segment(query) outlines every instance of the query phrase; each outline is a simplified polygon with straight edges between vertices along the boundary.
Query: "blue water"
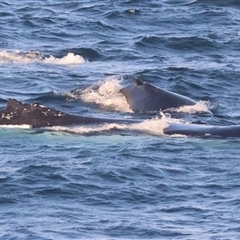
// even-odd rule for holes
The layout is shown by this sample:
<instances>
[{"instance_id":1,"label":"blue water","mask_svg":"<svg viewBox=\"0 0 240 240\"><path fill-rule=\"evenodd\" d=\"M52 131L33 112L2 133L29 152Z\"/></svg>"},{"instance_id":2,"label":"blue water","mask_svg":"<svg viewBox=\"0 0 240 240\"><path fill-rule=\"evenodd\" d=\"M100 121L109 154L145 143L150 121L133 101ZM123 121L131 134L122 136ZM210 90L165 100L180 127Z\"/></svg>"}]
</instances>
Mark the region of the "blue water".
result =
<instances>
[{"instance_id":1,"label":"blue water","mask_svg":"<svg viewBox=\"0 0 240 240\"><path fill-rule=\"evenodd\" d=\"M20 0L5 0L0 2L0 109L5 108L7 99L12 98L31 103L36 102L70 113L89 116L119 118L135 118L144 119L143 125L129 126L110 125L91 127L57 128L34 130L27 127L0 128L0 239L190 239L240 239L240 169L239 164L240 158L239 139L222 139L176 136L164 136L161 130L164 126L159 113L133 114L118 91L121 87L132 83L132 79L136 77L155 85L187 96L196 100L201 105L172 116L172 120L197 121L221 125L240 124L239 97L240 58L239 47L240 4L238 0L225 1L221 0L186 0L138 1L134 0L102 1ZM206 107L212 111L212 115L200 113Z\"/></svg>"}]
</instances>

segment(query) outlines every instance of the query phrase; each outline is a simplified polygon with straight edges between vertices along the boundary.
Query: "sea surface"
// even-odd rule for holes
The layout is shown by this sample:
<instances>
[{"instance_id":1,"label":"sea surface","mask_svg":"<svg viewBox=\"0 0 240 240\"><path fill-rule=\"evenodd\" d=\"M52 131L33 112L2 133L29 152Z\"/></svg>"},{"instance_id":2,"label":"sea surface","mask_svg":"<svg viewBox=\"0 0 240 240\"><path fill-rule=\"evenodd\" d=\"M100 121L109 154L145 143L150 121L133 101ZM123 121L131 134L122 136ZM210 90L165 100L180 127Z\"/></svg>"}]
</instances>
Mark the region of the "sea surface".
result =
<instances>
[{"instance_id":1,"label":"sea surface","mask_svg":"<svg viewBox=\"0 0 240 240\"><path fill-rule=\"evenodd\" d=\"M226 138L167 136L162 134L167 122L176 121L190 122L199 121L209 124L221 125L240 124L240 0L234 0L114 0L91 0L77 1L49 0L2 0L0 4L0 110L4 109L9 97L28 103L38 103L73 114L96 117L138 119L143 121L137 124L108 124L92 126L56 127L31 130L30 126L0 126L0 239L4 240L135 239L212 239L240 239L240 139ZM134 76L153 85L188 96L198 102L192 108L184 108L173 114L157 112L145 113L133 113L119 91L122 87L133 84Z\"/></svg>"}]
</instances>

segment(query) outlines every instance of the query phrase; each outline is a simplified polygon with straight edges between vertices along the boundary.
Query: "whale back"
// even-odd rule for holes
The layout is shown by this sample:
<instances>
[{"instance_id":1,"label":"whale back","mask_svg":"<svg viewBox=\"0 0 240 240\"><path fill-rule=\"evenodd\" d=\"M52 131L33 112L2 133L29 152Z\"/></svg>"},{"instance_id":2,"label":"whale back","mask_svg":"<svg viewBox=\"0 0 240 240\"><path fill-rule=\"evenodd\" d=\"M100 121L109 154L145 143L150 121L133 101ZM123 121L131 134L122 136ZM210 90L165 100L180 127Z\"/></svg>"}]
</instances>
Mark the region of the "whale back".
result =
<instances>
[{"instance_id":1,"label":"whale back","mask_svg":"<svg viewBox=\"0 0 240 240\"><path fill-rule=\"evenodd\" d=\"M208 125L202 124L197 124L177 123L171 123L168 127L163 130L164 134L171 135L184 135L189 136L208 137L240 137L240 125L219 126Z\"/></svg>"},{"instance_id":2,"label":"whale back","mask_svg":"<svg viewBox=\"0 0 240 240\"><path fill-rule=\"evenodd\" d=\"M52 108L47 107L37 103L30 104L21 102L14 99L8 99L7 106L4 110L0 111L0 125L29 125L34 128L46 127L51 126L60 126L85 124L108 123L114 123L139 122L133 120L100 118L88 117L76 115L68 114Z\"/></svg>"},{"instance_id":3,"label":"whale back","mask_svg":"<svg viewBox=\"0 0 240 240\"><path fill-rule=\"evenodd\" d=\"M60 118L65 116L66 114L60 111L52 109L37 103L31 104L21 102L14 99L9 99L7 103L7 108L0 112L0 124L3 125L16 125L27 124L36 127L51 126L55 124Z\"/></svg>"},{"instance_id":4,"label":"whale back","mask_svg":"<svg viewBox=\"0 0 240 240\"><path fill-rule=\"evenodd\" d=\"M135 85L126 87L121 89L121 91L124 95L129 106L134 112L142 112L157 111L164 110L172 108L176 108L187 105L193 105L197 103L195 101L189 98L182 95L159 88L135 78Z\"/></svg>"}]
</instances>

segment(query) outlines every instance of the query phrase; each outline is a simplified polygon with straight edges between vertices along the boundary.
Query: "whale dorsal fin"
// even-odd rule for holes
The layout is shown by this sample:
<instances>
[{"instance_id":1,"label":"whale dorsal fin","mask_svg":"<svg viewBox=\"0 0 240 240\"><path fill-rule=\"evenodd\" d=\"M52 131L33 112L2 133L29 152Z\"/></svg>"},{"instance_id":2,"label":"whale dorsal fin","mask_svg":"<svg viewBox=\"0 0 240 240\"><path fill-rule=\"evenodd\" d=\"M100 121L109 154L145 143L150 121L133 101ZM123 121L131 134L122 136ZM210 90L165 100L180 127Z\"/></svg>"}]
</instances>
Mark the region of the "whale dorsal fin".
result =
<instances>
[{"instance_id":1,"label":"whale dorsal fin","mask_svg":"<svg viewBox=\"0 0 240 240\"><path fill-rule=\"evenodd\" d=\"M134 80L137 86L144 85L142 84L146 83L141 80L137 78L134 78Z\"/></svg>"},{"instance_id":2,"label":"whale dorsal fin","mask_svg":"<svg viewBox=\"0 0 240 240\"><path fill-rule=\"evenodd\" d=\"M19 110L24 108L25 106L25 104L21 102L16 100L17 99L9 99L7 103L7 108L9 108Z\"/></svg>"}]
</instances>

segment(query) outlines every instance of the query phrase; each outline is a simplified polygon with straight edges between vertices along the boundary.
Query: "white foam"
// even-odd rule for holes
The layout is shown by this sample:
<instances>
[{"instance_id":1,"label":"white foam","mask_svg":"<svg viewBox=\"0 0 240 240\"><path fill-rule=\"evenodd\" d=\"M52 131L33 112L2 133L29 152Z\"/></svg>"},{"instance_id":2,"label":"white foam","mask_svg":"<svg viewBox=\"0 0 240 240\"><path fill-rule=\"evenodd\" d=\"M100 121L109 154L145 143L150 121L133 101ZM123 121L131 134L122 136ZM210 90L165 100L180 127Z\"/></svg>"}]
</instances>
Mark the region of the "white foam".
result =
<instances>
[{"instance_id":1,"label":"white foam","mask_svg":"<svg viewBox=\"0 0 240 240\"><path fill-rule=\"evenodd\" d=\"M76 55L72 53L69 53L65 56L61 58L57 58L53 56L48 57L44 56L44 54L40 52L33 52L35 51L25 52L26 53L17 50L15 51L8 51L2 50L4 51L0 51L0 63L7 63L11 62L24 63L29 63L42 62L50 64L60 64L64 65L79 64L85 63L85 61L83 57L79 55Z\"/></svg>"},{"instance_id":2,"label":"white foam","mask_svg":"<svg viewBox=\"0 0 240 240\"><path fill-rule=\"evenodd\" d=\"M174 108L170 110L173 110L174 112L183 113L188 113L192 114L195 113L210 112L209 107L210 107L210 103L207 101L199 101L194 105L186 106L182 106L178 108Z\"/></svg>"},{"instance_id":3,"label":"white foam","mask_svg":"<svg viewBox=\"0 0 240 240\"><path fill-rule=\"evenodd\" d=\"M110 123L112 124L108 124L89 126L83 126L69 127L65 127L57 126L45 128L47 129L55 131L57 131L71 133L83 135L84 134L91 134L98 133L115 129L121 130L125 130L127 129L127 125L125 124L120 124Z\"/></svg>"},{"instance_id":4,"label":"white foam","mask_svg":"<svg viewBox=\"0 0 240 240\"><path fill-rule=\"evenodd\" d=\"M79 55L76 55L72 53L68 53L67 55L62 58L56 58L52 56L49 56L51 57L45 59L44 62L47 63L54 64L58 64L62 65L61 64L65 65L74 64L80 64L85 63L85 61L83 57Z\"/></svg>"},{"instance_id":5,"label":"white foam","mask_svg":"<svg viewBox=\"0 0 240 240\"><path fill-rule=\"evenodd\" d=\"M111 77L103 81L102 81L95 85L89 87L85 89L81 89L72 93L68 92L67 95L73 98L79 98L83 101L87 103L94 103L99 105L104 108L106 108L110 110L114 110L124 112L132 112L132 111L129 107L123 94L120 93L122 79L119 79L115 77Z\"/></svg>"},{"instance_id":6,"label":"white foam","mask_svg":"<svg viewBox=\"0 0 240 240\"><path fill-rule=\"evenodd\" d=\"M87 134L94 134L111 131L111 130L132 131L154 135L159 136L165 135L164 134L163 130L167 127L168 127L171 122L178 122L180 121L176 119L172 119L170 115L161 113L162 117L160 118L155 118L147 120L145 120L139 123L122 124L116 123L108 123L100 125L88 126L65 127L57 127L57 126L45 128L50 130L64 132L82 135Z\"/></svg>"},{"instance_id":7,"label":"white foam","mask_svg":"<svg viewBox=\"0 0 240 240\"><path fill-rule=\"evenodd\" d=\"M164 134L163 130L167 127L169 126L168 120L167 122L166 119L162 118L163 119L153 118L155 119L144 120L143 122L135 124L132 124L129 128L129 130L131 130L135 131L159 136L164 135Z\"/></svg>"},{"instance_id":8,"label":"white foam","mask_svg":"<svg viewBox=\"0 0 240 240\"><path fill-rule=\"evenodd\" d=\"M36 62L40 59L36 57L35 58L26 54L21 54L21 52L16 50L17 51L10 52L4 51L0 51L0 61L1 63L10 62L28 63Z\"/></svg>"},{"instance_id":9,"label":"white foam","mask_svg":"<svg viewBox=\"0 0 240 240\"><path fill-rule=\"evenodd\" d=\"M30 129L33 127L27 124L23 124L21 125L0 125L1 128L13 128L26 129Z\"/></svg>"}]
</instances>

